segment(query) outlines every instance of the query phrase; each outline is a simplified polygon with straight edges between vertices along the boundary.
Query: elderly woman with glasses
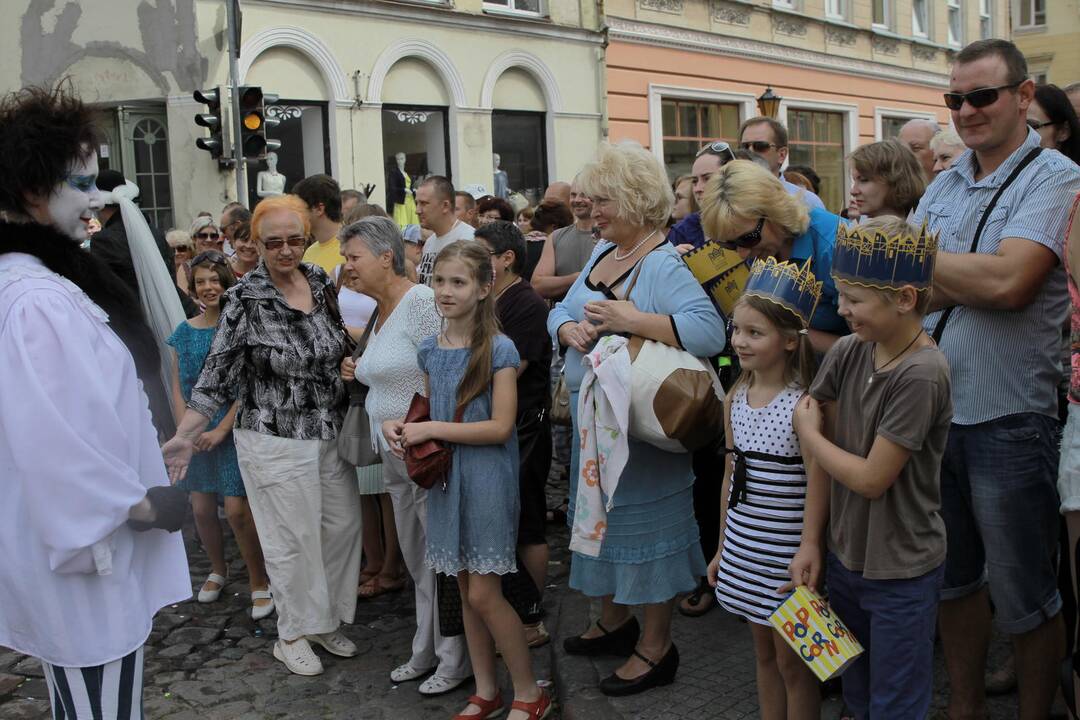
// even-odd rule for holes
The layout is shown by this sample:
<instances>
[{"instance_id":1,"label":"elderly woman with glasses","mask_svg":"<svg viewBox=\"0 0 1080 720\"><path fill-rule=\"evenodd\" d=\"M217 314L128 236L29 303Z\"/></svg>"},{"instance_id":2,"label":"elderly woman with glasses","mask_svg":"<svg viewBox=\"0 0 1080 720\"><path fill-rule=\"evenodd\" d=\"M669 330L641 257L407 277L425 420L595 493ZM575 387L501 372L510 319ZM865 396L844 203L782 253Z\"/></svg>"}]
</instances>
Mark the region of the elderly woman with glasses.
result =
<instances>
[{"instance_id":1,"label":"elderly woman with glasses","mask_svg":"<svg viewBox=\"0 0 1080 720\"><path fill-rule=\"evenodd\" d=\"M197 216L191 225L190 234L196 253L211 251L223 252L225 237L219 230L212 217L205 215Z\"/></svg>"},{"instance_id":2,"label":"elderly woman with glasses","mask_svg":"<svg viewBox=\"0 0 1080 720\"><path fill-rule=\"evenodd\" d=\"M274 646L273 655L297 675L317 675L324 670L311 642L342 658L354 656L358 649L338 628L354 619L360 563L360 506L355 470L338 455L336 439L348 401L338 368L347 350L347 334L337 305L335 285L321 268L301 261L309 231L308 207L292 194L263 199L252 217L252 233L262 257L260 264L226 292L217 331L174 438L162 448L172 478L179 481L187 472L194 448L212 417L235 398L238 406L233 434L239 468L261 542L277 608L279 639Z\"/></svg>"},{"instance_id":3,"label":"elderly woman with glasses","mask_svg":"<svg viewBox=\"0 0 1080 720\"><path fill-rule=\"evenodd\" d=\"M662 233L674 202L664 169L652 154L635 144L603 145L597 160L586 165L577 180L593 202L592 216L602 237L582 272L548 317L548 331L566 350L566 379L576 436L581 436L577 397L585 372L582 360L603 334L628 333L686 350L703 359L719 353L725 345L724 323L702 288ZM599 684L602 692L611 695L629 695L672 682L680 661L670 633L675 595L692 590L706 570L693 509L691 455L669 452L631 437L627 439L628 457L606 519L608 528L597 555L574 550L569 586L602 601L601 617L581 635L568 638L564 644L567 653L583 655L614 654L629 658ZM574 443L572 461L569 522L573 525L581 472L581 443ZM634 605L644 605L644 631L629 610Z\"/></svg>"},{"instance_id":4,"label":"elderly woman with glasses","mask_svg":"<svg viewBox=\"0 0 1080 720\"><path fill-rule=\"evenodd\" d=\"M815 351L823 353L842 335L847 335L850 329L838 313L838 294L831 276L831 267L836 235L842 218L819 208L809 208L800 198L791 195L772 173L751 161L735 160L722 167L710 180L702 198L702 224L708 236L738 251L740 255L750 260L769 257L801 264L809 262L812 271L824 284L821 299L811 320L809 336Z\"/></svg>"},{"instance_id":5,"label":"elderly woman with glasses","mask_svg":"<svg viewBox=\"0 0 1080 720\"><path fill-rule=\"evenodd\" d=\"M228 572L224 551L222 530L218 516L218 497L222 496L227 520L232 528L249 575L252 601L252 617L257 620L268 616L273 610L263 557L237 461L232 435L237 407L235 402L228 408L222 407L211 420L212 427L201 434L194 444L198 452L193 457L186 476L177 486L189 492L197 531L211 562L211 573L198 593L198 602L209 603L218 600L227 580ZM237 282L226 257L214 250L196 255L190 263L189 293L204 307L203 313L179 324L166 343L173 348L172 379L172 397L177 422L184 416L187 402L202 370L216 332L224 293Z\"/></svg>"},{"instance_id":6,"label":"elderly woman with glasses","mask_svg":"<svg viewBox=\"0 0 1080 720\"><path fill-rule=\"evenodd\" d=\"M405 249L398 226L388 218L366 217L341 229L339 236L346 270L356 275L358 286L378 303L369 340L358 364L348 357L342 362L341 373L345 381L356 379L369 388L365 403L372 431L372 443L380 452L386 489L391 498L402 555L415 587L416 626L409 659L389 673L392 683L415 681L431 673L419 687L420 694L437 695L450 691L468 680L472 675L463 636L445 637L439 632L435 572L425 563L427 491L410 480L404 462L392 452L381 430L384 421L405 417L415 393L425 394L425 377L416 357L421 340L438 333L442 322L435 305L434 292L427 285L415 283L406 276Z\"/></svg>"}]
</instances>

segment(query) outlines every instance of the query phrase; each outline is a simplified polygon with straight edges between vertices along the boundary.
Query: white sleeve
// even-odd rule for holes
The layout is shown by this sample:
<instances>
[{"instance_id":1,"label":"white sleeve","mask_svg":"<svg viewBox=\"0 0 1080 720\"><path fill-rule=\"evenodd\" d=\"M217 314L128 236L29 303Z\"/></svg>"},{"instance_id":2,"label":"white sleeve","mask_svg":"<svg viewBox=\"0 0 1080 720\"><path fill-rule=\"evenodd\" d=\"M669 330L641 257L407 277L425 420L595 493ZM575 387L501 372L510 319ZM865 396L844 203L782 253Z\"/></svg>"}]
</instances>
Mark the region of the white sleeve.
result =
<instances>
[{"instance_id":1,"label":"white sleeve","mask_svg":"<svg viewBox=\"0 0 1080 720\"><path fill-rule=\"evenodd\" d=\"M410 300L406 332L416 347L426 338L439 333L442 328L442 320L436 309L433 294L427 293L416 293Z\"/></svg>"},{"instance_id":2,"label":"white sleeve","mask_svg":"<svg viewBox=\"0 0 1080 720\"><path fill-rule=\"evenodd\" d=\"M8 444L0 456L10 459L11 467L0 468L0 487L9 487L23 498L30 524L47 550L51 569L58 572L95 572L93 545L105 540L126 522L130 508L144 498L146 490L128 459L140 428L131 427L117 414L116 398L109 395L105 378L114 380L121 367L103 367L100 359L106 326L90 320L69 295L58 289L37 289L18 298L0 322L0 443Z\"/></svg>"}]
</instances>

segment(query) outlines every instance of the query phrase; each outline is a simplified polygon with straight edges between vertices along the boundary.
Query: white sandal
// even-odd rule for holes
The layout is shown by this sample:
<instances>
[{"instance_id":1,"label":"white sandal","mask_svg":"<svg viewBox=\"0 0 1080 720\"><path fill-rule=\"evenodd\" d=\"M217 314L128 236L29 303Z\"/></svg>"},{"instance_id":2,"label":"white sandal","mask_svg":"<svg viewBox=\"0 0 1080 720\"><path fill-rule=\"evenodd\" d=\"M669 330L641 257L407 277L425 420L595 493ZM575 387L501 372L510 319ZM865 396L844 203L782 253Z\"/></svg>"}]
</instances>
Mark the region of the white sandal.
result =
<instances>
[{"instance_id":1,"label":"white sandal","mask_svg":"<svg viewBox=\"0 0 1080 720\"><path fill-rule=\"evenodd\" d=\"M221 593L224 588L227 581L226 577L216 573L210 573L203 585L198 592L197 599L199 603L209 603L216 602L219 598ZM215 590L205 590L205 584L211 582L220 586Z\"/></svg>"},{"instance_id":2,"label":"white sandal","mask_svg":"<svg viewBox=\"0 0 1080 720\"><path fill-rule=\"evenodd\" d=\"M423 695L430 696L440 695L451 691L470 680L473 676L468 676L461 678L448 678L435 673L428 678L418 687L418 692Z\"/></svg>"},{"instance_id":3,"label":"white sandal","mask_svg":"<svg viewBox=\"0 0 1080 720\"><path fill-rule=\"evenodd\" d=\"M396 684L416 680L432 672L435 668L422 669L416 668L408 662L399 666L390 672L390 677L391 681Z\"/></svg>"},{"instance_id":4,"label":"white sandal","mask_svg":"<svg viewBox=\"0 0 1080 720\"><path fill-rule=\"evenodd\" d=\"M321 674L324 670L321 662L312 649L306 638L301 638L291 643L279 639L275 644L273 650L274 657L284 663L292 673L304 676L312 676Z\"/></svg>"},{"instance_id":5,"label":"white sandal","mask_svg":"<svg viewBox=\"0 0 1080 720\"><path fill-rule=\"evenodd\" d=\"M270 588L264 590L255 590L251 592L252 607L251 612L252 619L257 621L265 618L271 615L275 610L275 605ZM271 600L268 604L260 606L253 603L257 600Z\"/></svg>"}]
</instances>

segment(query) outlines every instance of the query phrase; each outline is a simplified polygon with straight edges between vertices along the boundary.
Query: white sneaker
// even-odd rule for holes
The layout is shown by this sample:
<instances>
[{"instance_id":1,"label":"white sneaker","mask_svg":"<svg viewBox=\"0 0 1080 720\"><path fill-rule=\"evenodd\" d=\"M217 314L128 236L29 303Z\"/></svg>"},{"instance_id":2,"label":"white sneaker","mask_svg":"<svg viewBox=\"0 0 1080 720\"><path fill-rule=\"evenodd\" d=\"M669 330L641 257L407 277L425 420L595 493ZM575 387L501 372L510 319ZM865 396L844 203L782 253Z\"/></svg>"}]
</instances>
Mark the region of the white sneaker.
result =
<instances>
[{"instance_id":1,"label":"white sneaker","mask_svg":"<svg viewBox=\"0 0 1080 720\"><path fill-rule=\"evenodd\" d=\"M307 636L308 640L322 646L326 650L331 653L338 656L347 658L356 656L358 653L358 647L340 631L333 631L335 632Z\"/></svg>"},{"instance_id":2,"label":"white sneaker","mask_svg":"<svg viewBox=\"0 0 1080 720\"><path fill-rule=\"evenodd\" d=\"M418 688L419 693L423 695L430 696L440 695L451 691L470 680L472 675L460 678L450 678L442 676L436 673L427 678Z\"/></svg>"},{"instance_id":3,"label":"white sneaker","mask_svg":"<svg viewBox=\"0 0 1080 720\"><path fill-rule=\"evenodd\" d=\"M421 669L416 668L407 662L394 669L390 674L391 681L395 683L401 683L416 680L430 673L435 668Z\"/></svg>"},{"instance_id":4,"label":"white sneaker","mask_svg":"<svg viewBox=\"0 0 1080 720\"><path fill-rule=\"evenodd\" d=\"M275 643L273 651L274 657L284 663L289 670L295 674L306 676L320 675L324 671L322 664L305 638L300 638L294 642L288 643L280 639Z\"/></svg>"}]
</instances>

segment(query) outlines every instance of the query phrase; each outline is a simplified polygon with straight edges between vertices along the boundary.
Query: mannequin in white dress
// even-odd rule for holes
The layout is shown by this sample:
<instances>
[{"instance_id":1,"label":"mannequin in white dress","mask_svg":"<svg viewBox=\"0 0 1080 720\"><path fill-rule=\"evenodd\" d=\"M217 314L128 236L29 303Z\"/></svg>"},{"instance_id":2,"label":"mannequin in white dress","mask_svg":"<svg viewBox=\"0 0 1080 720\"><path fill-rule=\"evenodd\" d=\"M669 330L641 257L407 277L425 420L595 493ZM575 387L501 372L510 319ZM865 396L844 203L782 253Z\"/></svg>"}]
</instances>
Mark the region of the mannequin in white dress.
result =
<instances>
[{"instance_id":1,"label":"mannequin in white dress","mask_svg":"<svg viewBox=\"0 0 1080 720\"><path fill-rule=\"evenodd\" d=\"M284 194L286 179L284 175L277 172L277 162L278 158L276 153L271 152L267 154L266 158L267 170L259 172L257 176L257 186L256 193L261 198L276 196Z\"/></svg>"},{"instance_id":2,"label":"mannequin in white dress","mask_svg":"<svg viewBox=\"0 0 1080 720\"><path fill-rule=\"evenodd\" d=\"M506 199L509 193L508 184L508 177L506 172L500 169L501 159L499 154L493 153L493 160L494 190L494 195L499 198Z\"/></svg>"}]
</instances>

